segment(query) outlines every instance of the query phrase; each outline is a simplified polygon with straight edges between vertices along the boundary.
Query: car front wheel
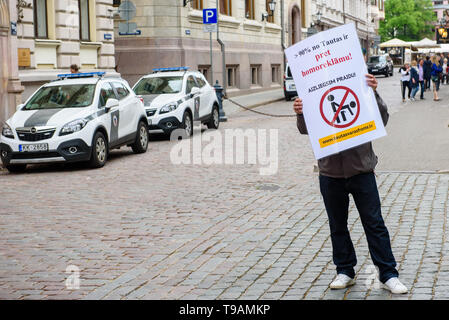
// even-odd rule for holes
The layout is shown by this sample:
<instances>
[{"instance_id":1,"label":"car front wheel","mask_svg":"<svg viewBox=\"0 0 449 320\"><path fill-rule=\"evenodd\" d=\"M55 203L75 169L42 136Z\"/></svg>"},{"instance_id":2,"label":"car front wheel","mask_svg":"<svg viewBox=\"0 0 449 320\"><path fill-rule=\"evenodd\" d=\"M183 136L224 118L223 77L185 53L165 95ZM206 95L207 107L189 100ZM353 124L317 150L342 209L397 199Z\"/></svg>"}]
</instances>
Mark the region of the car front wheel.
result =
<instances>
[{"instance_id":1,"label":"car front wheel","mask_svg":"<svg viewBox=\"0 0 449 320\"><path fill-rule=\"evenodd\" d=\"M107 160L108 154L108 144L106 139L103 133L101 132L97 132L94 137L93 140L92 149L92 153L90 162L90 166L93 168L99 168L104 166Z\"/></svg>"},{"instance_id":2,"label":"car front wheel","mask_svg":"<svg viewBox=\"0 0 449 320\"><path fill-rule=\"evenodd\" d=\"M185 111L183 117L182 128L184 129L186 137L189 137L193 135L193 124L192 117L188 111Z\"/></svg>"},{"instance_id":3,"label":"car front wheel","mask_svg":"<svg viewBox=\"0 0 449 320\"><path fill-rule=\"evenodd\" d=\"M210 129L218 129L219 125L219 111L217 106L215 104L213 107L211 116L207 124L207 127Z\"/></svg>"},{"instance_id":4,"label":"car front wheel","mask_svg":"<svg viewBox=\"0 0 449 320\"><path fill-rule=\"evenodd\" d=\"M148 135L149 137L147 125L142 121L140 121L138 127L138 129L135 143L131 146L134 153L145 153L147 149L148 145Z\"/></svg>"}]
</instances>

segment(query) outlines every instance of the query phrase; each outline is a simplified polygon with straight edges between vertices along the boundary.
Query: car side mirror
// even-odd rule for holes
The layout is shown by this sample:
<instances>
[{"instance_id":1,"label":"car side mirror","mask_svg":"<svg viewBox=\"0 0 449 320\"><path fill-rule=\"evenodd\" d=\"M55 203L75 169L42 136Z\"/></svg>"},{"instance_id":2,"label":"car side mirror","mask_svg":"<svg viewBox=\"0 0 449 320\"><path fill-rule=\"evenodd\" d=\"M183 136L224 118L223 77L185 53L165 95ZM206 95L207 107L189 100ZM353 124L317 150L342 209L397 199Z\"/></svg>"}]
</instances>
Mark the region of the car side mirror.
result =
<instances>
[{"instance_id":1,"label":"car side mirror","mask_svg":"<svg viewBox=\"0 0 449 320\"><path fill-rule=\"evenodd\" d=\"M106 112L109 112L112 108L120 106L119 105L119 103L117 99L111 98L107 100L105 107Z\"/></svg>"},{"instance_id":2,"label":"car side mirror","mask_svg":"<svg viewBox=\"0 0 449 320\"><path fill-rule=\"evenodd\" d=\"M16 107L16 111L17 111L21 110L24 105L25 104L20 104Z\"/></svg>"},{"instance_id":3,"label":"car side mirror","mask_svg":"<svg viewBox=\"0 0 449 320\"><path fill-rule=\"evenodd\" d=\"M192 96L200 92L200 88L197 87L193 87L191 90L191 96Z\"/></svg>"}]
</instances>

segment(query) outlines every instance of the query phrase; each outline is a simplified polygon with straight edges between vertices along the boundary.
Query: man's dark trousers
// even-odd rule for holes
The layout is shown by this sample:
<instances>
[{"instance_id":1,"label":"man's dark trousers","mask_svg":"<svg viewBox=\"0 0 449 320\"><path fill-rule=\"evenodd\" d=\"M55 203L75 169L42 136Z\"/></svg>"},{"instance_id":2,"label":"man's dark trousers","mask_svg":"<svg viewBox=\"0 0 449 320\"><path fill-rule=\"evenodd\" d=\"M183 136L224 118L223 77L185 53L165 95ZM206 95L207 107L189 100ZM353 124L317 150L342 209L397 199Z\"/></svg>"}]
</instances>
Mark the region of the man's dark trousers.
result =
<instances>
[{"instance_id":1,"label":"man's dark trousers","mask_svg":"<svg viewBox=\"0 0 449 320\"><path fill-rule=\"evenodd\" d=\"M389 279L393 277L398 277L398 273L396 269L396 262L391 249L389 234L381 214L381 206L376 182L374 173L367 173L359 174L349 178L333 178L320 175L320 188L324 201L329 220L333 250L333 260L337 268L337 273L342 273L352 278L355 276L354 267L357 263L355 251L350 236L347 224L348 218L349 198L349 194L352 194L361 219L362 224L367 238L370 254L374 264L379 268L380 280L383 284Z\"/></svg>"},{"instance_id":2,"label":"man's dark trousers","mask_svg":"<svg viewBox=\"0 0 449 320\"><path fill-rule=\"evenodd\" d=\"M424 97L424 92L425 90L424 85L424 81L419 81L421 91L420 92L420 99L423 99Z\"/></svg>"}]
</instances>

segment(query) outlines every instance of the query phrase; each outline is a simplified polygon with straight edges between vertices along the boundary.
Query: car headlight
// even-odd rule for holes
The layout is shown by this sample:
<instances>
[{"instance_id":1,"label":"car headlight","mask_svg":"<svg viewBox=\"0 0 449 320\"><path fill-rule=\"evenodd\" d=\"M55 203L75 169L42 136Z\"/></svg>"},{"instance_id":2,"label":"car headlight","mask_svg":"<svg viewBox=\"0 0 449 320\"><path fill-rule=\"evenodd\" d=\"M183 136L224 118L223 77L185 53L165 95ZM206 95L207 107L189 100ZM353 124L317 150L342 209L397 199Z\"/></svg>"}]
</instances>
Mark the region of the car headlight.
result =
<instances>
[{"instance_id":1,"label":"car headlight","mask_svg":"<svg viewBox=\"0 0 449 320\"><path fill-rule=\"evenodd\" d=\"M160 109L159 114L161 114L171 112L177 109L178 105L177 103L170 103L165 105Z\"/></svg>"},{"instance_id":2,"label":"car headlight","mask_svg":"<svg viewBox=\"0 0 449 320\"><path fill-rule=\"evenodd\" d=\"M2 128L2 135L8 138L10 138L14 139L14 135L12 130L9 125L5 123Z\"/></svg>"},{"instance_id":3,"label":"car headlight","mask_svg":"<svg viewBox=\"0 0 449 320\"><path fill-rule=\"evenodd\" d=\"M63 126L59 134L60 136L69 134L80 131L80 130L84 128L88 121L89 120L83 119L78 119L71 122L70 122Z\"/></svg>"}]
</instances>

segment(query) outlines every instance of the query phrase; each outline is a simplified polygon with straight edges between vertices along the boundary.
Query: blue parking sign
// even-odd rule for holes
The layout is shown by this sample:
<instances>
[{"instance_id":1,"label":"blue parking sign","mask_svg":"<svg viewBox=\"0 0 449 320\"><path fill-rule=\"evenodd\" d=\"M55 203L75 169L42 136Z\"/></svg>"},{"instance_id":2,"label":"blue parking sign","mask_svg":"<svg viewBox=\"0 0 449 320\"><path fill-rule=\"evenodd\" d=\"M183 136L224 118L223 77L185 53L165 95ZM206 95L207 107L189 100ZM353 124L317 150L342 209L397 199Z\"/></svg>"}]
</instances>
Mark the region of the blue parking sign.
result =
<instances>
[{"instance_id":1,"label":"blue parking sign","mask_svg":"<svg viewBox=\"0 0 449 320\"><path fill-rule=\"evenodd\" d=\"M217 22L217 9L215 8L210 8L208 9L203 9L203 24L216 24Z\"/></svg>"}]
</instances>

